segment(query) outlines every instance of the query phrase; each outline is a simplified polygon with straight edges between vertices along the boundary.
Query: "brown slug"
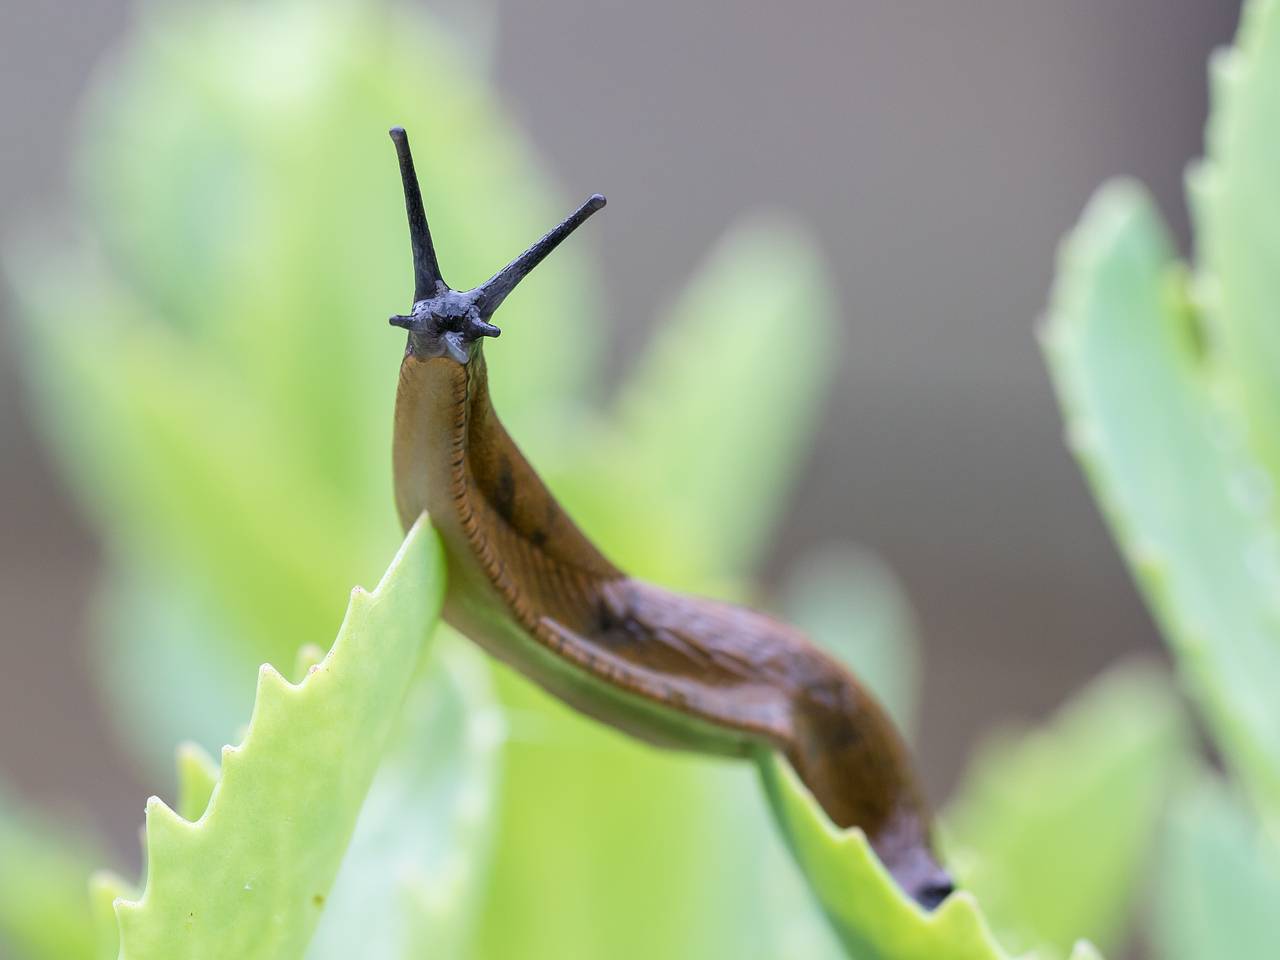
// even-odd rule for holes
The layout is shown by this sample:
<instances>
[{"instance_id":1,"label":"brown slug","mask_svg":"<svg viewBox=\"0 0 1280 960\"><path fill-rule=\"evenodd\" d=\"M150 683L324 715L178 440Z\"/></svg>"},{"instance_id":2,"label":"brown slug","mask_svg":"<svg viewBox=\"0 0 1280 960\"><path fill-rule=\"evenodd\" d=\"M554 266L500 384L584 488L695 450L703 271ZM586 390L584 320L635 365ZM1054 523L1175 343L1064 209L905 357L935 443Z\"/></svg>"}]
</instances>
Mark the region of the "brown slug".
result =
<instances>
[{"instance_id":1,"label":"brown slug","mask_svg":"<svg viewBox=\"0 0 1280 960\"><path fill-rule=\"evenodd\" d=\"M845 668L792 627L739 606L681 595L629 577L603 556L566 515L504 429L490 402L482 339L501 333L489 321L500 304L529 272L606 201L598 194L485 283L466 292L452 289L441 278L405 130L390 131L397 150L408 216L415 280L413 312L391 317L391 323L408 330L395 407L394 472L397 510L406 529L426 510L444 543L449 570L444 619L479 645L575 708L654 745L749 757L763 750L780 750L836 825L861 828L899 886L925 908L934 908L954 887L931 847L929 812L900 736L880 705Z\"/></svg>"}]
</instances>

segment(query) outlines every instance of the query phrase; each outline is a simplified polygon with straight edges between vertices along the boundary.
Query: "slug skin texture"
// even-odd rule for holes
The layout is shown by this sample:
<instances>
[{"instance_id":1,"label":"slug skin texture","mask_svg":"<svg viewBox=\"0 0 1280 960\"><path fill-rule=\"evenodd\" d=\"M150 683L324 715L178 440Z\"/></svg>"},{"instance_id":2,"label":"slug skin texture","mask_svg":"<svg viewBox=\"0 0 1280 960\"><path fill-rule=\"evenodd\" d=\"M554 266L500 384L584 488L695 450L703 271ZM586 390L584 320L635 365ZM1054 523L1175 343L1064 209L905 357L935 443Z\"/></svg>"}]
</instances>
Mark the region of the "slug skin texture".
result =
<instances>
[{"instance_id":1,"label":"slug skin texture","mask_svg":"<svg viewBox=\"0 0 1280 960\"><path fill-rule=\"evenodd\" d=\"M574 708L654 745L741 757L771 749L782 753L836 825L860 828L903 891L930 910L953 891L951 880L932 850L930 813L914 775L906 747L886 713L850 672L792 627L743 607L678 594L627 576L600 553L560 507L503 427L490 401L482 341L501 333L489 319L522 278L606 201L598 194L486 283L469 291L454 291L443 281L430 236L406 134L392 129L402 172L415 270L413 313L390 318L409 332L397 390L393 454L397 511L406 530L426 510L444 543L449 572L444 614L446 622Z\"/></svg>"}]
</instances>

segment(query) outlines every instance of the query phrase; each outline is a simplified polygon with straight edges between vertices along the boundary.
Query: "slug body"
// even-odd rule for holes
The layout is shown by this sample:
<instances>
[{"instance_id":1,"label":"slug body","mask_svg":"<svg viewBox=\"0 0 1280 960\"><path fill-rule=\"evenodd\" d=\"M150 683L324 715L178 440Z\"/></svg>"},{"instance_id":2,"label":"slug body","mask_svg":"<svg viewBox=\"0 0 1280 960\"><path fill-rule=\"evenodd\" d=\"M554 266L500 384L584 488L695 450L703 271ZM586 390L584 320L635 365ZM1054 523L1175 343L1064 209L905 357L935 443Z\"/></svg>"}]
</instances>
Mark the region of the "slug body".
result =
<instances>
[{"instance_id":1,"label":"slug body","mask_svg":"<svg viewBox=\"0 0 1280 960\"><path fill-rule=\"evenodd\" d=\"M425 509L444 543L449 570L444 619L491 653L580 711L653 744L744 757L767 749L781 751L836 825L861 828L901 888L928 909L951 893L952 883L931 849L930 816L901 739L884 711L848 671L794 629L764 615L730 604L687 597L629 577L604 557L566 515L506 432L490 402L482 339L499 333L487 320L519 280L605 201L598 195L487 283L467 292L451 291L440 277L405 134L392 130L400 160L414 252L416 287L413 314L391 318L410 332L398 383L394 437L394 470L397 511L406 530Z\"/></svg>"}]
</instances>

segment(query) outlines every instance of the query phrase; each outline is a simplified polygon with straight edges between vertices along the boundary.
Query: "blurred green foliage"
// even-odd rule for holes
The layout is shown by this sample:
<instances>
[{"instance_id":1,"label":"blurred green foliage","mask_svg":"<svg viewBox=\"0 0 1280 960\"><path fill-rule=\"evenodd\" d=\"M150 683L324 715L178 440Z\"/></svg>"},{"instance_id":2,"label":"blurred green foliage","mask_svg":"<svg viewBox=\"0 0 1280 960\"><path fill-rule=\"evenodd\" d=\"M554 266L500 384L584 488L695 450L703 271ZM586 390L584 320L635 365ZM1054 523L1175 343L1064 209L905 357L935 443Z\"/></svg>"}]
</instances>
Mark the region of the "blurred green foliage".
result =
<instances>
[{"instance_id":1,"label":"blurred green foliage","mask_svg":"<svg viewBox=\"0 0 1280 960\"><path fill-rule=\"evenodd\" d=\"M1280 523L1275 494L1280 475L1275 429L1280 408L1280 275L1275 268L1280 212L1280 138L1274 120L1280 113L1280 5L1273 0L1248 0L1235 46L1214 56L1206 157L1188 176L1198 261L1193 268L1178 261L1165 227L1143 188L1125 181L1102 188L1064 245L1044 342L1073 447L1124 554L1173 650L1182 679L1235 780L1229 787L1204 770L1188 775L1162 844L1153 941L1168 958L1268 956L1280 940L1280 922L1271 906L1277 893L1275 839L1280 806Z\"/></svg>"},{"instance_id":2,"label":"blurred green foliage","mask_svg":"<svg viewBox=\"0 0 1280 960\"><path fill-rule=\"evenodd\" d=\"M1156 920L1153 931L1162 957L1172 960L1197 960L1208 957L1266 957L1274 954L1277 941L1276 903L1280 901L1280 849L1274 833L1267 834L1256 816L1227 785L1209 776L1184 790L1175 803L1160 865Z\"/></svg>"},{"instance_id":3,"label":"blurred green foliage","mask_svg":"<svg viewBox=\"0 0 1280 960\"><path fill-rule=\"evenodd\" d=\"M337 631L349 585L374 581L399 542L390 494L390 418L400 346L384 317L408 306L409 258L388 125L410 129L445 275L462 286L484 277L568 209L487 83L480 43L448 44L448 26L373 0L143 5L134 32L95 80L76 157L76 216L68 232L26 236L5 259L23 317L19 343L43 428L106 550L92 641L121 741L175 797L176 815L151 802L146 894L105 873L83 888L97 848L35 829L16 805L0 807L0 942L32 960L115 956L113 901L120 896L126 955L172 940L184 903L200 902L229 924L239 908L218 880L259 868L273 900L271 949L270 956L517 958L1006 957L991 935L1044 956L1097 956L1078 936L1121 949L1155 836L1165 836L1158 941L1177 960L1194 944L1264 942L1263 896L1234 900L1247 923L1222 923L1212 885L1226 868L1274 885L1273 860L1243 863L1255 824L1234 794L1193 786L1165 835L1162 800L1191 765L1179 709L1156 673L1123 666L1083 693L1043 730L1004 736L982 753L945 820L954 863L990 912L986 921L967 891L930 916L901 898L857 832L836 833L784 766L762 765L777 832L748 766L654 751L573 714L441 628L417 672L408 627L428 607L427 560L401 560L422 579L421 595L371 633L343 634L327 661L344 681L322 696L266 676L255 707L250 678L264 660L303 676L322 654L308 645ZM1209 163L1198 178L1197 220L1217 245L1202 276L1216 348L1206 361L1199 317L1151 214L1131 187L1107 192L1068 246L1047 341L1078 444L1211 725L1255 805L1273 804L1277 774L1276 632L1269 454L1260 445L1278 381L1265 366L1230 377L1226 357L1263 357L1272 278L1258 252L1236 249L1277 222L1255 203L1280 146L1259 131L1279 92L1275 3L1252 4L1239 52L1220 61ZM835 304L824 266L802 229L757 217L733 228L660 320L652 343L608 393L594 375L607 337L585 241L561 249L513 297L503 339L488 351L496 403L513 434L581 524L626 568L676 587L747 599L832 376L833 348L779 364L775 339L803 293L812 341L836 342ZM886 570L839 544L798 566L780 600L789 614L867 678L909 730L918 671L909 609ZM238 777L209 759L254 711ZM332 883L321 912L296 911L300 875ZM717 320L733 326L711 362L685 347ZM323 735L306 711L332 708L366 682ZM1215 829L1191 832L1186 811L1208 809ZM324 818L312 791L344 784ZM341 660L358 639L379 653Z\"/></svg>"},{"instance_id":4,"label":"blurred green foliage","mask_svg":"<svg viewBox=\"0 0 1280 960\"><path fill-rule=\"evenodd\" d=\"M1082 936L1109 951L1121 949L1126 928L1138 904L1170 783L1185 770L1189 748L1184 718L1163 674L1143 665L1121 664L1092 682L1040 730L995 735L974 757L959 796L946 813L953 860L966 888L976 893L1005 946L1021 951L1048 944L1064 950Z\"/></svg>"},{"instance_id":5,"label":"blurred green foliage","mask_svg":"<svg viewBox=\"0 0 1280 960\"><path fill-rule=\"evenodd\" d=\"M69 818L60 823L26 812L5 790L0 793L0 953L6 945L17 957L48 958L87 958L93 955L93 931L83 898L88 874L101 862L102 850L90 832Z\"/></svg>"}]
</instances>

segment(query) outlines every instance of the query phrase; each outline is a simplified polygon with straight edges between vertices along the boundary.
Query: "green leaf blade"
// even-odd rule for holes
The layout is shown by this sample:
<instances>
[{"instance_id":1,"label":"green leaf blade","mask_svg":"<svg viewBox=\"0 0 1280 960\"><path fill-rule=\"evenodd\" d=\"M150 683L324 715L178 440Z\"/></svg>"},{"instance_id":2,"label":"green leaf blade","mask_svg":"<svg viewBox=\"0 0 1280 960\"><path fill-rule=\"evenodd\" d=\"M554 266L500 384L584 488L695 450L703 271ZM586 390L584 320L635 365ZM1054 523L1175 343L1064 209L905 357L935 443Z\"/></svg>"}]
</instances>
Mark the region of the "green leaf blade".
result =
<instances>
[{"instance_id":1,"label":"green leaf blade","mask_svg":"<svg viewBox=\"0 0 1280 960\"><path fill-rule=\"evenodd\" d=\"M403 716L371 787L318 929L307 952L307 960L407 960L421 955L429 943L432 960L460 960L468 954L492 854L494 808L505 730L492 693L484 657L474 646L446 629L438 629L419 679L410 692Z\"/></svg>"},{"instance_id":2,"label":"green leaf blade","mask_svg":"<svg viewBox=\"0 0 1280 960\"><path fill-rule=\"evenodd\" d=\"M1272 0L1249 0L1245 5L1235 45L1216 54L1212 62L1211 111L1206 136L1206 158L1195 170L1193 195L1201 277L1215 340L1231 373L1227 394L1244 415L1252 442L1269 470L1273 484L1280 485L1280 346L1280 326L1275 321L1275 305L1280 302L1280 274L1274 269L1280 254L1280 134L1274 119L1280 115L1280 5Z\"/></svg>"},{"instance_id":3,"label":"green leaf blade","mask_svg":"<svg viewBox=\"0 0 1280 960\"><path fill-rule=\"evenodd\" d=\"M1280 925L1275 908L1280 899L1280 846L1228 787L1206 776L1179 792L1167 832L1164 853L1157 876L1154 937L1161 960L1200 960L1211 957L1248 958L1271 956L1280 940Z\"/></svg>"},{"instance_id":4,"label":"green leaf blade","mask_svg":"<svg viewBox=\"0 0 1280 960\"><path fill-rule=\"evenodd\" d=\"M878 859L860 830L841 831L833 826L784 760L771 753L760 758L761 775L777 821L799 865L851 958L858 960L1008 960L1008 955L996 942L971 893L960 891L950 896L935 912L927 913L902 893Z\"/></svg>"},{"instance_id":5,"label":"green leaf blade","mask_svg":"<svg viewBox=\"0 0 1280 960\"><path fill-rule=\"evenodd\" d=\"M133 958L301 957L329 892L384 747L397 718L423 644L438 617L443 594L443 555L438 540L424 518L413 528L381 583L371 594L357 588L334 647L300 684L294 686L268 665L262 668L253 715L242 745L224 748L220 776L204 814L195 822L184 819L155 797L148 803L146 837L149 872L141 898L117 901L122 960Z\"/></svg>"},{"instance_id":6,"label":"green leaf blade","mask_svg":"<svg viewBox=\"0 0 1280 960\"><path fill-rule=\"evenodd\" d=\"M1118 184L1100 192L1065 245L1045 336L1046 351L1073 449L1093 487L1119 545L1167 639L1219 745L1261 798L1280 804L1280 621L1280 530L1263 471L1246 448L1239 428L1214 404L1194 316L1181 289L1167 235L1144 192L1130 184Z\"/></svg>"}]
</instances>

